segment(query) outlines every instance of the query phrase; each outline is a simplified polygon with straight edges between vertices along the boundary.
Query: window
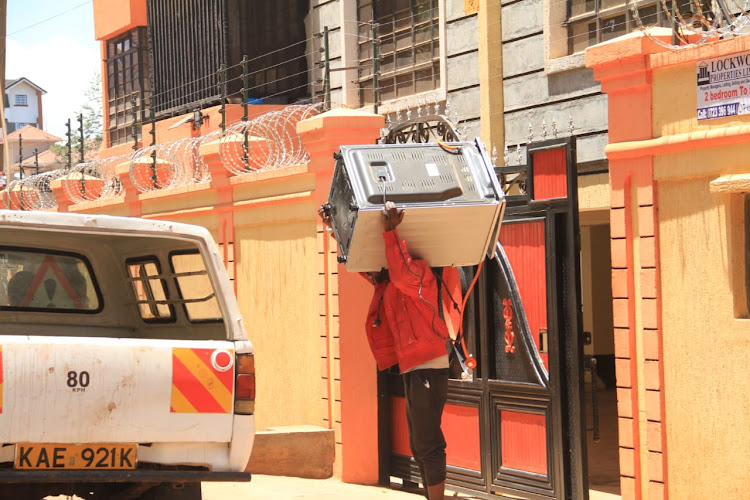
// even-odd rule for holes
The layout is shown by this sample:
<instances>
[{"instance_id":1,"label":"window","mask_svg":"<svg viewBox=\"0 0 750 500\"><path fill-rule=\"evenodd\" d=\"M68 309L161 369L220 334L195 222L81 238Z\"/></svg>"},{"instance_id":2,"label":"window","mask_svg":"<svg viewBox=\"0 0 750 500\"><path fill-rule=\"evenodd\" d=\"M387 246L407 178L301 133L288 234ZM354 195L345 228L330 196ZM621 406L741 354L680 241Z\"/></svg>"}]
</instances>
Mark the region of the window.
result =
<instances>
[{"instance_id":1,"label":"window","mask_svg":"<svg viewBox=\"0 0 750 500\"><path fill-rule=\"evenodd\" d=\"M88 261L81 255L59 253L35 249L8 247L0 247L0 310L29 310L45 312L88 313L98 312L101 308L102 303L95 280Z\"/></svg>"},{"instance_id":2,"label":"window","mask_svg":"<svg viewBox=\"0 0 750 500\"><path fill-rule=\"evenodd\" d=\"M309 1L287 0L263 1L227 0L197 1L193 0L149 0L147 4L153 71L154 92L159 96L155 106L157 117L167 117L193 111L196 106L205 107L220 103L221 93L219 69L223 63L227 69L226 89L232 100L241 102L243 82L242 56L248 56L248 98L254 103L279 104L293 103L310 98L307 61L311 55L305 22L309 8Z\"/></svg>"},{"instance_id":3,"label":"window","mask_svg":"<svg viewBox=\"0 0 750 500\"><path fill-rule=\"evenodd\" d=\"M262 99L267 103L291 103L309 97L307 60L306 51L310 50L305 42L306 34L304 21L308 10L307 2L294 0L261 1L236 1L237 20L230 19L230 26L238 23L238 28L230 31L229 66L241 61L243 55L247 55L251 61L249 80L249 98ZM234 71L230 69L228 78L235 81L236 85L229 84L229 92L241 92L241 67L237 67ZM236 2L229 2L231 6Z\"/></svg>"},{"instance_id":4,"label":"window","mask_svg":"<svg viewBox=\"0 0 750 500\"><path fill-rule=\"evenodd\" d=\"M639 25L632 12L631 3L625 0L568 0L568 18L566 23L568 32L568 53L571 54L583 51L587 47L618 37L638 29ZM672 2L669 0L664 3L653 1L639 3L638 14L639 21L644 27L653 26L659 26L668 27L670 23L669 17L664 9L672 9ZM695 3L688 0L678 0L676 6L680 13L685 17L689 14ZM710 5L702 1L704 12L710 12Z\"/></svg>"},{"instance_id":5,"label":"window","mask_svg":"<svg viewBox=\"0 0 750 500\"><path fill-rule=\"evenodd\" d=\"M379 68L378 80L379 98L381 102L422 92L433 90L440 86L439 19L438 0L358 0L359 38L358 45L360 99L360 105L373 104L373 80L372 63L373 59L372 32L372 22L377 23L377 38L379 42L376 46Z\"/></svg>"},{"instance_id":6,"label":"window","mask_svg":"<svg viewBox=\"0 0 750 500\"><path fill-rule=\"evenodd\" d=\"M120 37L114 39L107 42L107 57L106 61L107 71L107 108L106 113L108 117L109 145L112 146L125 143L133 140L133 116L132 101L135 96L140 121L144 115L143 110L144 95L148 90L148 69L146 65L145 48L147 41L145 28L137 28Z\"/></svg>"},{"instance_id":7,"label":"window","mask_svg":"<svg viewBox=\"0 0 750 500\"><path fill-rule=\"evenodd\" d=\"M217 299L202 257L197 251L188 253L174 253L170 255L170 259L181 301L183 302L188 319L193 322L208 321L221 321L222 315Z\"/></svg>"},{"instance_id":8,"label":"window","mask_svg":"<svg viewBox=\"0 0 750 500\"><path fill-rule=\"evenodd\" d=\"M128 261L127 266L129 276L141 317L147 322L162 321L171 321L174 316L174 310L168 299L166 284L162 278L157 260L155 258L135 261Z\"/></svg>"},{"instance_id":9,"label":"window","mask_svg":"<svg viewBox=\"0 0 750 500\"><path fill-rule=\"evenodd\" d=\"M15 97L15 106L28 106L28 96L24 94L16 94Z\"/></svg>"}]
</instances>

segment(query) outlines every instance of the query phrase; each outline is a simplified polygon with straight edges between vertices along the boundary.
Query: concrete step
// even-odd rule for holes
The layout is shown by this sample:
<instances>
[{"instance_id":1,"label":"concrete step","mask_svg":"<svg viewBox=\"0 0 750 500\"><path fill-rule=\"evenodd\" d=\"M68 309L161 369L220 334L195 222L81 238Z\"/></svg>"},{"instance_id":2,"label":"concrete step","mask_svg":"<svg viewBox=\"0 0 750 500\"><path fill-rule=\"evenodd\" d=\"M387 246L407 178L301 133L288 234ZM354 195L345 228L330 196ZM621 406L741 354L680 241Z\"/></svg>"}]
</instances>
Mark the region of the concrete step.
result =
<instances>
[{"instance_id":1,"label":"concrete step","mask_svg":"<svg viewBox=\"0 0 750 500\"><path fill-rule=\"evenodd\" d=\"M245 470L253 474L284 476L315 479L324 479L332 477L335 454L335 439L333 430L311 425L273 427L256 433L251 458Z\"/></svg>"}]
</instances>

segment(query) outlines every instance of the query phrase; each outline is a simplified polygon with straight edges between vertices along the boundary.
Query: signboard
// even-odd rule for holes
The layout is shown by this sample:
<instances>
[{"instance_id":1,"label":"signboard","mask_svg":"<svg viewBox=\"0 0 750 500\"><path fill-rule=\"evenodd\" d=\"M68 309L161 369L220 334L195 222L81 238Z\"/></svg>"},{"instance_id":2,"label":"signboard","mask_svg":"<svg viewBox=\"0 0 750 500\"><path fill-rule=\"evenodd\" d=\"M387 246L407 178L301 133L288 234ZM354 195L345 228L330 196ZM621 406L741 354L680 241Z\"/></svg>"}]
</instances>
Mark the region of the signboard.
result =
<instances>
[{"instance_id":1,"label":"signboard","mask_svg":"<svg viewBox=\"0 0 750 500\"><path fill-rule=\"evenodd\" d=\"M697 65L697 120L703 120L750 114L750 52L746 52L718 58L699 61Z\"/></svg>"}]
</instances>

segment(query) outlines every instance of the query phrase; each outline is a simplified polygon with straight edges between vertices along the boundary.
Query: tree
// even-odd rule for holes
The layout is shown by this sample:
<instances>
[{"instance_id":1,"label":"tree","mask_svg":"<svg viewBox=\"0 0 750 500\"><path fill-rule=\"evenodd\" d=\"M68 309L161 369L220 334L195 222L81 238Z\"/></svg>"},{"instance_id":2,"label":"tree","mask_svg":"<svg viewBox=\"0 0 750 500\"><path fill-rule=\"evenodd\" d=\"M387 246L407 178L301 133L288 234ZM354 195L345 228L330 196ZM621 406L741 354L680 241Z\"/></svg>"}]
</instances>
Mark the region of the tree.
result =
<instances>
[{"instance_id":1,"label":"tree","mask_svg":"<svg viewBox=\"0 0 750 500\"><path fill-rule=\"evenodd\" d=\"M92 78L88 87L84 92L85 101L81 108L71 120L71 126L72 164L80 162L80 135L78 117L83 114L84 157L87 161L100 149L103 137L103 113L101 83L101 75L97 72ZM50 149L62 163L67 163L67 139L65 143L53 145Z\"/></svg>"}]
</instances>

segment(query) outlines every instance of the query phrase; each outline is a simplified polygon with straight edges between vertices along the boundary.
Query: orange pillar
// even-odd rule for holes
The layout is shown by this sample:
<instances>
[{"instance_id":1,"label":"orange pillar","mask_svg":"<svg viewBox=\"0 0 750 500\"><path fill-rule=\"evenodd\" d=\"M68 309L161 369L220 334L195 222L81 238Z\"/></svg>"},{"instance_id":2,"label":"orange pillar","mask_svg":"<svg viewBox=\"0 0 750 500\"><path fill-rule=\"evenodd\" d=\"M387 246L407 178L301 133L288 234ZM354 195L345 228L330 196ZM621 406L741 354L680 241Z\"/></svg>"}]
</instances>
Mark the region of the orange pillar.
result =
<instances>
[{"instance_id":1,"label":"orange pillar","mask_svg":"<svg viewBox=\"0 0 750 500\"><path fill-rule=\"evenodd\" d=\"M225 266L232 277L236 274L230 268L230 261L234 261L234 246L235 242L234 231L234 214L233 189L230 178L236 175L224 167L219 152L220 138L201 146L199 152L211 175L211 187L217 191L217 203L216 208L218 219L218 226L217 230L218 240ZM235 278L234 282L234 291L237 295L237 282Z\"/></svg>"},{"instance_id":2,"label":"orange pillar","mask_svg":"<svg viewBox=\"0 0 750 500\"><path fill-rule=\"evenodd\" d=\"M130 175L130 161L125 161L115 167L115 174L118 180L120 181L124 195L123 201L128 207L128 216L135 217L141 217L142 213L141 206L140 194L133 182Z\"/></svg>"},{"instance_id":3,"label":"orange pillar","mask_svg":"<svg viewBox=\"0 0 750 500\"><path fill-rule=\"evenodd\" d=\"M56 179L50 182L50 186L57 202L57 212L68 212L69 208L72 203L68 196L64 186L63 185L64 179Z\"/></svg>"},{"instance_id":4,"label":"orange pillar","mask_svg":"<svg viewBox=\"0 0 750 500\"><path fill-rule=\"evenodd\" d=\"M322 337L325 341L322 356L324 360L323 377L326 382L323 397L328 403L323 412L336 436L336 469L345 483L376 484L378 479L377 391L375 362L370 352L364 329L364 321L372 292L371 287L358 275L345 272L344 266L335 264L335 243L318 222L318 234L322 255L325 286L321 316L325 318ZM384 117L340 108L303 121L296 126L311 160L309 167L316 175L315 203L319 206L327 201L334 164L333 154L341 145L373 144L378 137L380 128L384 126Z\"/></svg>"},{"instance_id":5,"label":"orange pillar","mask_svg":"<svg viewBox=\"0 0 750 500\"><path fill-rule=\"evenodd\" d=\"M608 146L610 180L612 276L620 456L621 493L624 500L647 498L651 500L667 499L667 464L663 385L663 367L661 361L659 252L656 186L653 174L653 155L646 152L626 156L614 154ZM650 55L666 50L639 32L608 43L589 48L586 52L586 65L594 69L594 77L601 82L603 92L608 93L610 145L652 139L652 72L650 64Z\"/></svg>"}]
</instances>

